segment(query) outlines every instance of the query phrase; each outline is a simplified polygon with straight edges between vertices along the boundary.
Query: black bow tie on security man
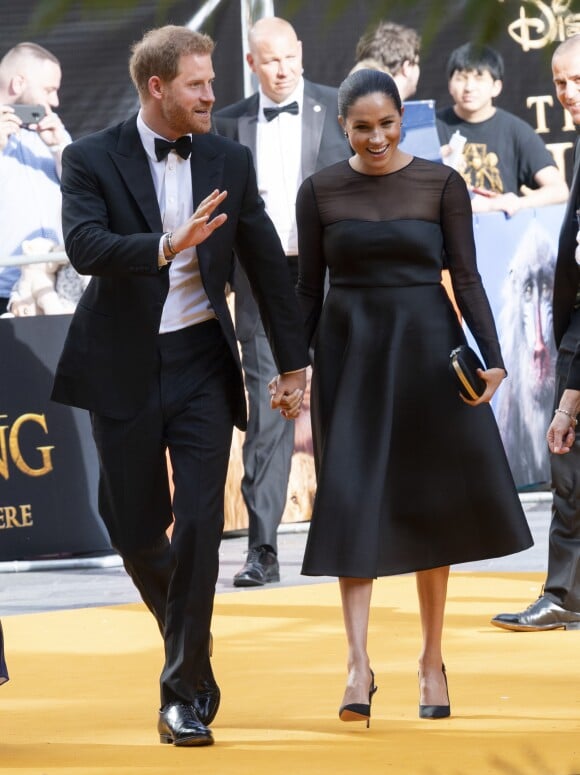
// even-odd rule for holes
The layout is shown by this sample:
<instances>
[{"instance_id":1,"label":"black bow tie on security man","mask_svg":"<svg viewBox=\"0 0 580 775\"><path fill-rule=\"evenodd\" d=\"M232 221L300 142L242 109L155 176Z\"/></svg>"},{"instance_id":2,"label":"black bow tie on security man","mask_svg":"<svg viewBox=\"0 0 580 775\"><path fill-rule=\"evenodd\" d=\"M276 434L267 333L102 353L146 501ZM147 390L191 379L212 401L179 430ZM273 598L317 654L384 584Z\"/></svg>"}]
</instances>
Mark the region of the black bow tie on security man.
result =
<instances>
[{"instance_id":1,"label":"black bow tie on security man","mask_svg":"<svg viewBox=\"0 0 580 775\"><path fill-rule=\"evenodd\" d=\"M298 115L299 111L299 104L295 101L291 103L284 106L272 107L266 107L263 109L264 115L267 121L271 121L281 113L283 112L287 112L293 115Z\"/></svg>"},{"instance_id":2,"label":"black bow tie on security man","mask_svg":"<svg viewBox=\"0 0 580 775\"><path fill-rule=\"evenodd\" d=\"M171 142L161 138L155 138L155 150L158 162L165 159L171 150L175 150L183 159L188 159L191 153L192 147L192 138L188 135L183 135L173 142Z\"/></svg>"}]
</instances>

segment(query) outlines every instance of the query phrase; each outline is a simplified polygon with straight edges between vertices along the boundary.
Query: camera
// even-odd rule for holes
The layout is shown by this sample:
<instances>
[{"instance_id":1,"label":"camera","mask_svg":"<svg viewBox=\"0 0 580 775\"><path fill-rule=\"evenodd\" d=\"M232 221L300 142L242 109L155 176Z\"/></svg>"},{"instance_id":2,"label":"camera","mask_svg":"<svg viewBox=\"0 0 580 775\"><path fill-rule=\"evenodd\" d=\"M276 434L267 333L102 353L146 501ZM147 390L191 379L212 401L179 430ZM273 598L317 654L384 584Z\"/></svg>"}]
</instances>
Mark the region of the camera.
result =
<instances>
[{"instance_id":1,"label":"camera","mask_svg":"<svg viewBox=\"0 0 580 775\"><path fill-rule=\"evenodd\" d=\"M21 120L24 127L25 127L31 124L36 124L46 115L46 111L43 105L37 104L38 105L14 104L12 106L15 113Z\"/></svg>"}]
</instances>

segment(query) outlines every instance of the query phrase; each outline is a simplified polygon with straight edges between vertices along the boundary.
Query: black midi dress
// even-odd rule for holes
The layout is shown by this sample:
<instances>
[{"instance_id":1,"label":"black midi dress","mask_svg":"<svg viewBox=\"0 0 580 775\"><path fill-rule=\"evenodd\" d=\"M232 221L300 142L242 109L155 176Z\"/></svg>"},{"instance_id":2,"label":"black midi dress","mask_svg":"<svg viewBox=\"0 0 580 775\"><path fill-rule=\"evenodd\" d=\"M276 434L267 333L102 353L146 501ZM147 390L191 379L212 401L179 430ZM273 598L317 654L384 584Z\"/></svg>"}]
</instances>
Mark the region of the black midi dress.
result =
<instances>
[{"instance_id":1,"label":"black midi dress","mask_svg":"<svg viewBox=\"0 0 580 775\"><path fill-rule=\"evenodd\" d=\"M491 310L477 270L470 201L464 181L451 168L415 157L401 170L382 176L358 174L346 161L324 169L303 182L297 200L300 267L298 294L314 354L311 405L317 488L302 573L370 578L501 556L522 550L533 544L490 405L464 405L449 367L449 353L466 340L458 317L441 282L442 269L449 268L457 303L488 367L504 367ZM325 296L326 270L330 288Z\"/></svg>"}]
</instances>

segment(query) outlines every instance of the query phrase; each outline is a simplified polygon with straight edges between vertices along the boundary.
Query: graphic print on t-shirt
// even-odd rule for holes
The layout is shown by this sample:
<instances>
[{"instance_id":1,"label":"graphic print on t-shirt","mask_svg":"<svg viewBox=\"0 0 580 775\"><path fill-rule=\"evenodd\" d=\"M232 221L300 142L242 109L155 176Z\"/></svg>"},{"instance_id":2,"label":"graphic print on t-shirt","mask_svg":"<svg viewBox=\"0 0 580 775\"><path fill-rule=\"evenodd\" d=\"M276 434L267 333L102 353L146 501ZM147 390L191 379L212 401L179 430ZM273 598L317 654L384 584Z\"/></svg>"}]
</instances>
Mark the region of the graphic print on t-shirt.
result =
<instances>
[{"instance_id":1,"label":"graphic print on t-shirt","mask_svg":"<svg viewBox=\"0 0 580 775\"><path fill-rule=\"evenodd\" d=\"M488 151L488 146L484 143L471 143L467 142L464 149L463 154L465 162L465 168L462 172L463 178L469 186L477 188L483 188L498 193L504 193L504 187L499 168L499 162L498 155L492 151Z\"/></svg>"}]
</instances>

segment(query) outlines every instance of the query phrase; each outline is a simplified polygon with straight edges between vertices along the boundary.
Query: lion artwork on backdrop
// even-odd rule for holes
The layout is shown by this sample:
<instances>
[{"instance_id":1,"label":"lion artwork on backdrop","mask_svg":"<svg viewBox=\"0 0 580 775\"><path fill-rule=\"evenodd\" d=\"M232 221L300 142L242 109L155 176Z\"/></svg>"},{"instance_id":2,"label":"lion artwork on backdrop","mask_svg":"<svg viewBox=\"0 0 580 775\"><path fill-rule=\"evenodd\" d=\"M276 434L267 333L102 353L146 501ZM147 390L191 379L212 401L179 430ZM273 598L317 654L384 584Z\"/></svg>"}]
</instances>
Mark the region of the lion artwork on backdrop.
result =
<instances>
[{"instance_id":1,"label":"lion artwork on backdrop","mask_svg":"<svg viewBox=\"0 0 580 775\"><path fill-rule=\"evenodd\" d=\"M550 478L548 449L544 435L551 419L555 382L555 367L556 351L552 330L552 296L555 261L555 250L549 233L534 221L523 235L515 250L502 290L502 307L498 319L499 335L508 375L498 394L497 414L499 428L517 487L546 485Z\"/></svg>"}]
</instances>

